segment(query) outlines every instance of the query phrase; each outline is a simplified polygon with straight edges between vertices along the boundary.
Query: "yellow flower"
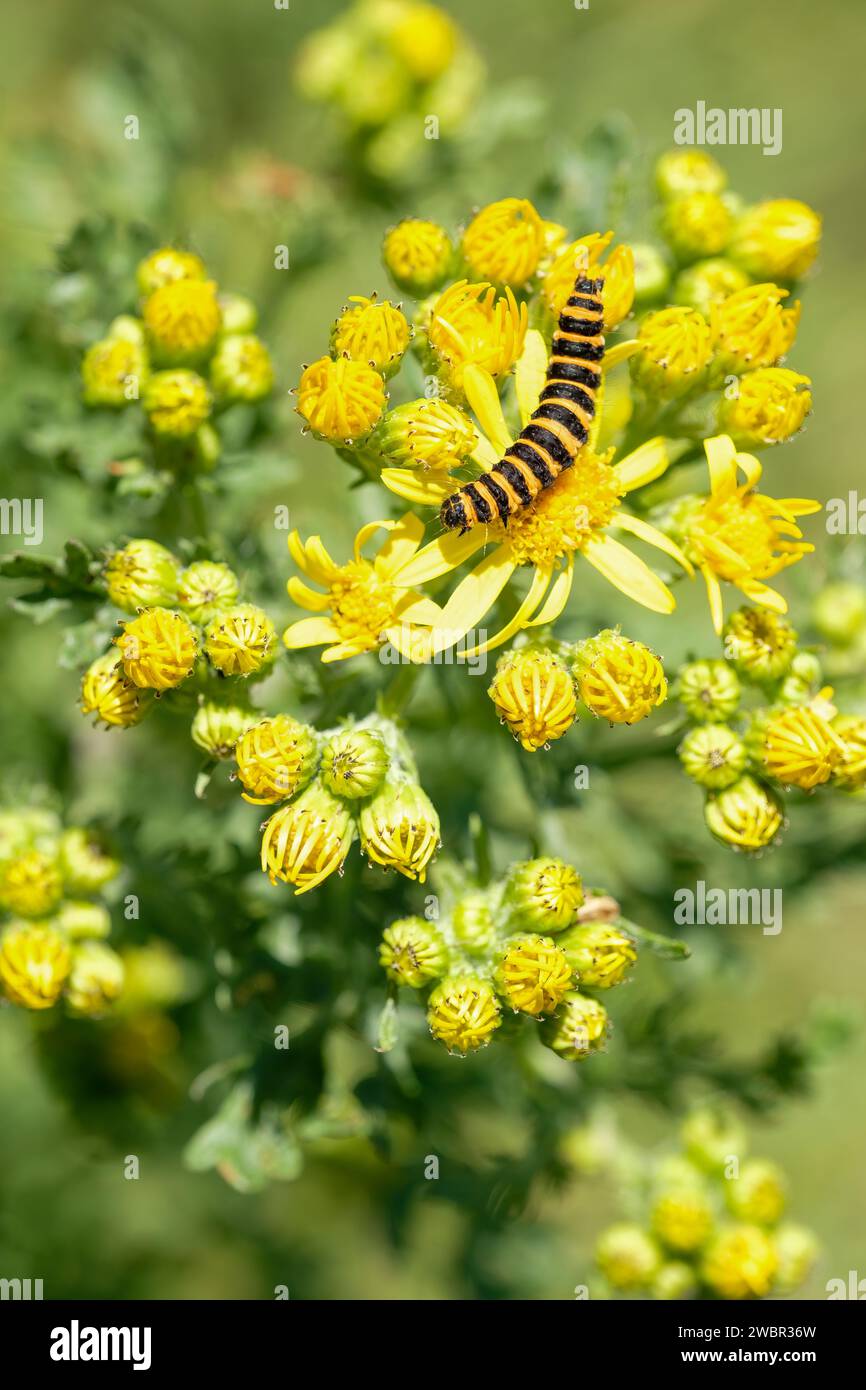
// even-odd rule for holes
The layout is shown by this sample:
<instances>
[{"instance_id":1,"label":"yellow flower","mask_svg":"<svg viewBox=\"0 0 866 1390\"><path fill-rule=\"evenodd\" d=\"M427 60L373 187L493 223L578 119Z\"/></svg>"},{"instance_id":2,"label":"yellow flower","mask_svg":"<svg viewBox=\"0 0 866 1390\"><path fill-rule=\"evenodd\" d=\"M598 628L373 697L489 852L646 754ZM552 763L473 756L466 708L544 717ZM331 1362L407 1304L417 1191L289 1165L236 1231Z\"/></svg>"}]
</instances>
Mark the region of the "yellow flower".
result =
<instances>
[{"instance_id":1,"label":"yellow flower","mask_svg":"<svg viewBox=\"0 0 866 1390\"><path fill-rule=\"evenodd\" d=\"M59 902L62 892L62 883L59 867L55 858L36 849L32 849L2 865L0 869L0 904L5 910L18 916L38 918L50 912Z\"/></svg>"},{"instance_id":2,"label":"yellow flower","mask_svg":"<svg viewBox=\"0 0 866 1390\"><path fill-rule=\"evenodd\" d=\"M675 304L690 306L700 311L708 320L711 314L712 306L738 291L747 287L750 283L749 277L734 263L724 258L713 258L699 261L680 272L673 286L672 299Z\"/></svg>"},{"instance_id":3,"label":"yellow flower","mask_svg":"<svg viewBox=\"0 0 866 1390\"><path fill-rule=\"evenodd\" d=\"M866 783L866 718L849 715L840 715L832 720L833 729L843 739L845 753L833 771L834 784L845 791L859 791Z\"/></svg>"},{"instance_id":4,"label":"yellow flower","mask_svg":"<svg viewBox=\"0 0 866 1390\"><path fill-rule=\"evenodd\" d=\"M318 536L303 542L295 531L288 538L289 551L299 570L327 591L321 594L293 575L288 582L288 594L298 605L318 615L293 623L282 636L288 649L327 645L321 660L329 662L376 650L386 641L404 656L411 656L415 640L415 624L438 620L439 606L395 583L395 573L409 562L418 549L423 532L423 524L409 512L399 521L382 521L363 526L356 536L353 560L341 566L332 561ZM366 542L379 529L388 535L373 560L367 560L361 552Z\"/></svg>"},{"instance_id":5,"label":"yellow flower","mask_svg":"<svg viewBox=\"0 0 866 1390\"><path fill-rule=\"evenodd\" d=\"M769 282L740 289L712 307L710 321L714 341L721 365L738 372L776 365L790 349L795 337L800 314L799 301L790 308L783 308L781 302L789 292Z\"/></svg>"},{"instance_id":6,"label":"yellow flower","mask_svg":"<svg viewBox=\"0 0 866 1390\"><path fill-rule=\"evenodd\" d=\"M631 724L644 718L665 700L667 693L667 682L661 662L644 644L624 637L618 631L606 630L579 645L576 656L576 672L580 697L593 714L614 724L623 723Z\"/></svg>"},{"instance_id":7,"label":"yellow flower","mask_svg":"<svg viewBox=\"0 0 866 1390\"><path fill-rule=\"evenodd\" d=\"M527 648L512 652L500 660L496 674L487 692L493 702L499 717L526 750L534 751L561 737L575 721L577 704L574 683L565 665L553 654L543 649Z\"/></svg>"},{"instance_id":8,"label":"yellow flower","mask_svg":"<svg viewBox=\"0 0 866 1390\"><path fill-rule=\"evenodd\" d=\"M506 375L523 352L528 322L528 311L525 303L519 306L510 287L506 287L504 295L498 298L494 286L486 282L472 283L462 279L446 288L433 305L427 330L428 343L448 384L458 391L463 390L465 369L470 365L482 368L494 378Z\"/></svg>"},{"instance_id":9,"label":"yellow flower","mask_svg":"<svg viewBox=\"0 0 866 1390\"><path fill-rule=\"evenodd\" d=\"M713 192L693 192L671 199L666 205L662 220L662 231L677 258L686 262L719 255L727 246L732 230L733 218L724 200Z\"/></svg>"},{"instance_id":10,"label":"yellow flower","mask_svg":"<svg viewBox=\"0 0 866 1390\"><path fill-rule=\"evenodd\" d=\"M149 295L143 307L143 318L150 346L157 360L166 365L176 365L196 361L205 356L215 343L222 323L215 282L190 279L180 279L163 284Z\"/></svg>"},{"instance_id":11,"label":"yellow flower","mask_svg":"<svg viewBox=\"0 0 866 1390\"><path fill-rule=\"evenodd\" d=\"M777 613L765 608L741 608L732 613L725 625L723 636L725 656L747 681L762 682L777 680L788 671L797 650L797 633L789 622Z\"/></svg>"},{"instance_id":12,"label":"yellow flower","mask_svg":"<svg viewBox=\"0 0 866 1390\"><path fill-rule=\"evenodd\" d=\"M293 796L305 786L314 773L317 760L317 748L313 730L285 714L279 714L255 724L238 737L235 748L238 776L244 788L243 799L253 804L262 805L275 803Z\"/></svg>"},{"instance_id":13,"label":"yellow flower","mask_svg":"<svg viewBox=\"0 0 866 1390\"><path fill-rule=\"evenodd\" d=\"M342 357L336 360L324 356L304 369L297 391L297 411L307 422L317 437L335 444L350 444L364 438L379 421L386 404L385 380L381 374L366 363Z\"/></svg>"},{"instance_id":14,"label":"yellow flower","mask_svg":"<svg viewBox=\"0 0 866 1390\"><path fill-rule=\"evenodd\" d=\"M386 462L398 467L437 471L443 477L450 469L461 466L472 453L478 443L478 434L469 416L457 407L439 398L422 398L396 407L388 412L376 437L376 446ZM391 476L383 470L383 476Z\"/></svg>"},{"instance_id":15,"label":"yellow flower","mask_svg":"<svg viewBox=\"0 0 866 1390\"><path fill-rule=\"evenodd\" d=\"M809 790L828 781L845 756L845 743L840 735L818 709L805 705L784 710L770 717L763 725L762 763L766 774L785 786L795 786L803 790Z\"/></svg>"},{"instance_id":16,"label":"yellow flower","mask_svg":"<svg viewBox=\"0 0 866 1390\"><path fill-rule=\"evenodd\" d=\"M384 239L382 252L384 264L396 285L408 293L421 297L431 293L440 287L447 277L453 257L453 247L446 231L434 222L416 218L406 218L389 230Z\"/></svg>"},{"instance_id":17,"label":"yellow flower","mask_svg":"<svg viewBox=\"0 0 866 1390\"><path fill-rule=\"evenodd\" d=\"M57 1002L69 973L72 959L69 946L61 934L48 926L27 923L9 925L0 938L0 982L8 998L17 1005L34 1010L50 1008Z\"/></svg>"},{"instance_id":18,"label":"yellow flower","mask_svg":"<svg viewBox=\"0 0 866 1390\"><path fill-rule=\"evenodd\" d=\"M647 314L642 321L638 333L639 352L631 359L630 368L634 380L644 391L665 397L674 396L690 389L700 380L712 357L712 342L710 326L698 310L680 305L667 307Z\"/></svg>"},{"instance_id":19,"label":"yellow flower","mask_svg":"<svg viewBox=\"0 0 866 1390\"><path fill-rule=\"evenodd\" d=\"M572 971L564 952L552 939L537 935L519 937L508 944L496 969L496 985L499 992L516 1011L536 1015L554 1010L565 995L572 983Z\"/></svg>"},{"instance_id":20,"label":"yellow flower","mask_svg":"<svg viewBox=\"0 0 866 1390\"><path fill-rule=\"evenodd\" d=\"M746 374L739 381L736 395L732 400L723 395L719 413L720 426L733 437L739 448L747 449L786 441L799 431L812 408L811 379L787 368L767 367Z\"/></svg>"},{"instance_id":21,"label":"yellow flower","mask_svg":"<svg viewBox=\"0 0 866 1390\"><path fill-rule=\"evenodd\" d=\"M706 584L714 626L718 634L723 627L722 579L736 586L748 599L780 614L788 611L784 597L764 583L815 549L804 540L794 518L821 510L819 501L795 498L775 499L756 491L763 470L757 458L738 451L729 436L721 435L704 441L712 489L708 497L685 503L678 532L685 554L701 572Z\"/></svg>"},{"instance_id":22,"label":"yellow flower","mask_svg":"<svg viewBox=\"0 0 866 1390\"><path fill-rule=\"evenodd\" d=\"M99 941L87 941L76 948L67 985L67 1000L73 1012L90 1017L101 1015L118 999L122 991L124 979L124 967L121 958L110 947Z\"/></svg>"},{"instance_id":23,"label":"yellow flower","mask_svg":"<svg viewBox=\"0 0 866 1390\"><path fill-rule=\"evenodd\" d=\"M81 710L84 715L94 715L107 726L131 727L140 721L149 708L150 695L140 690L126 678L119 653L111 651L104 654L91 664L83 676L81 690Z\"/></svg>"},{"instance_id":24,"label":"yellow flower","mask_svg":"<svg viewBox=\"0 0 866 1390\"><path fill-rule=\"evenodd\" d=\"M448 69L454 57L458 43L458 31L449 15L437 6L424 3L410 3L395 11L395 21L388 29L388 38L392 49L416 81L425 84L432 82Z\"/></svg>"},{"instance_id":25,"label":"yellow flower","mask_svg":"<svg viewBox=\"0 0 866 1390\"><path fill-rule=\"evenodd\" d=\"M765 1297L770 1291L778 1264L778 1258L771 1238L757 1226L745 1224L728 1226L721 1231L708 1248L702 1264L702 1278L720 1298L734 1300L752 1297Z\"/></svg>"},{"instance_id":26,"label":"yellow flower","mask_svg":"<svg viewBox=\"0 0 866 1390\"><path fill-rule=\"evenodd\" d=\"M197 561L185 568L181 573L178 585L177 602L193 623L206 624L219 614L232 607L237 601L239 590L239 582L235 573L223 562Z\"/></svg>"},{"instance_id":27,"label":"yellow flower","mask_svg":"<svg viewBox=\"0 0 866 1390\"><path fill-rule=\"evenodd\" d=\"M527 928L541 931L545 934L561 931L573 922L584 899L581 877L572 867L555 858L538 858L513 865L506 884L504 903L513 915L515 923Z\"/></svg>"},{"instance_id":28,"label":"yellow flower","mask_svg":"<svg viewBox=\"0 0 866 1390\"><path fill-rule=\"evenodd\" d=\"M448 1050L466 1054L487 1045L501 1022L501 1007L491 984L481 977L467 976L447 979L431 993L428 1008L428 1022L432 1036L445 1044Z\"/></svg>"},{"instance_id":29,"label":"yellow flower","mask_svg":"<svg viewBox=\"0 0 866 1390\"><path fill-rule=\"evenodd\" d=\"M154 541L143 539L131 541L112 554L106 566L105 577L108 599L126 612L133 613L141 606L169 603L176 597L178 581L178 564L175 558L166 548Z\"/></svg>"},{"instance_id":30,"label":"yellow flower","mask_svg":"<svg viewBox=\"0 0 866 1390\"><path fill-rule=\"evenodd\" d=\"M606 989L621 984L637 959L637 950L633 938L614 922L577 922L558 937L557 943L564 951L577 980L585 988Z\"/></svg>"},{"instance_id":31,"label":"yellow flower","mask_svg":"<svg viewBox=\"0 0 866 1390\"><path fill-rule=\"evenodd\" d=\"M613 238L613 232L601 233L592 233L569 244L563 249L557 248L549 265L542 270L541 297L549 312L554 318L558 318L574 290L575 280L582 267L590 277L596 272L603 255ZM618 263L617 277L627 268L624 264ZM607 312L604 319L607 325Z\"/></svg>"},{"instance_id":32,"label":"yellow flower","mask_svg":"<svg viewBox=\"0 0 866 1390\"><path fill-rule=\"evenodd\" d=\"M761 280L794 280L805 274L818 254L822 224L820 216L805 203L792 199L779 199L763 202L747 210L738 220L734 229L730 253L753 278Z\"/></svg>"},{"instance_id":33,"label":"yellow flower","mask_svg":"<svg viewBox=\"0 0 866 1390\"><path fill-rule=\"evenodd\" d=\"M350 296L349 303L355 307L345 309L336 322L333 338L334 355L347 357L354 361L365 363L387 376L396 370L412 336L412 330L402 311L387 300L378 302L375 295L371 299L363 296Z\"/></svg>"},{"instance_id":34,"label":"yellow flower","mask_svg":"<svg viewBox=\"0 0 866 1390\"><path fill-rule=\"evenodd\" d=\"M139 397L148 375L147 357L140 345L118 337L97 342L89 348L82 362L82 398L85 404L92 407L122 408Z\"/></svg>"},{"instance_id":35,"label":"yellow flower","mask_svg":"<svg viewBox=\"0 0 866 1390\"><path fill-rule=\"evenodd\" d=\"M379 950L379 961L391 981L414 988L420 988L441 975L447 967L448 959L447 947L437 928L418 916L401 919L393 923L385 930Z\"/></svg>"},{"instance_id":36,"label":"yellow flower","mask_svg":"<svg viewBox=\"0 0 866 1390\"><path fill-rule=\"evenodd\" d=\"M610 1026L607 1011L599 1001L574 991L565 996L564 1001L554 1017L548 1021L544 1038L548 1046L566 1060L578 1061L603 1048Z\"/></svg>"},{"instance_id":37,"label":"yellow flower","mask_svg":"<svg viewBox=\"0 0 866 1390\"><path fill-rule=\"evenodd\" d=\"M186 618L165 608L156 607L143 610L136 618L123 624L123 634L114 640L120 651L125 676L138 687L162 691L176 687L190 674L196 658L197 646L195 632Z\"/></svg>"},{"instance_id":38,"label":"yellow flower","mask_svg":"<svg viewBox=\"0 0 866 1390\"><path fill-rule=\"evenodd\" d=\"M462 254L472 274L480 279L517 288L523 286L537 271L545 246L544 222L530 201L517 198L506 198L488 205L476 214L464 232L461 244Z\"/></svg>"},{"instance_id":39,"label":"yellow flower","mask_svg":"<svg viewBox=\"0 0 866 1390\"><path fill-rule=\"evenodd\" d=\"M439 846L440 836L439 818L434 806L421 787L409 782L387 784L363 806L359 820L361 849L372 863L397 870L408 878L425 882L427 865Z\"/></svg>"},{"instance_id":40,"label":"yellow flower","mask_svg":"<svg viewBox=\"0 0 866 1390\"><path fill-rule=\"evenodd\" d=\"M251 333L237 333L222 337L210 365L210 378L215 391L221 401L228 402L242 401L252 403L262 400L270 394L274 385L274 369L268 350L259 338Z\"/></svg>"},{"instance_id":41,"label":"yellow flower","mask_svg":"<svg viewBox=\"0 0 866 1390\"><path fill-rule=\"evenodd\" d=\"M663 438L652 439L613 466L609 454L595 454L592 435L573 465L507 522L475 526L466 534L450 530L424 547L396 573L396 582L413 588L455 570L480 550L489 551L457 586L438 618L432 617L429 656L456 644L470 629L479 625L519 567L530 566L534 572L527 594L508 623L492 637L465 654L466 658L505 643L522 628L552 623L564 609L571 591L575 554L581 553L603 576L629 596L657 612L670 613L676 604L669 589L642 560L606 532L608 528L625 531L659 548L690 572L692 567L678 546L668 536L621 508L621 499L629 492L661 476L670 463ZM484 469L492 467L512 443L491 373L470 364L465 368L463 389L483 432L472 458ZM454 489L453 479L436 470L384 469L382 479L391 490L415 503L439 506ZM530 331L515 377L522 426L526 424L536 407L547 367L547 350L540 334ZM634 344L621 344L608 355L605 366L626 359Z\"/></svg>"},{"instance_id":42,"label":"yellow flower","mask_svg":"<svg viewBox=\"0 0 866 1390\"><path fill-rule=\"evenodd\" d=\"M136 276L139 292L144 297L148 297L163 286L183 279L204 281L206 273L204 263L197 255L170 247L163 247L154 251L139 263L136 272Z\"/></svg>"},{"instance_id":43,"label":"yellow flower","mask_svg":"<svg viewBox=\"0 0 866 1390\"><path fill-rule=\"evenodd\" d=\"M261 847L261 867L269 876L272 883L279 881L293 885L297 896L310 891L332 874L341 870L354 836L354 825L345 805L314 782L294 800L271 816L263 827Z\"/></svg>"},{"instance_id":44,"label":"yellow flower","mask_svg":"<svg viewBox=\"0 0 866 1390\"><path fill-rule=\"evenodd\" d=\"M204 648L213 666L225 676L239 675L247 676L262 669L275 655L276 631L266 613L259 607L249 604L244 604L219 614L212 619L204 634Z\"/></svg>"},{"instance_id":45,"label":"yellow flower","mask_svg":"<svg viewBox=\"0 0 866 1390\"><path fill-rule=\"evenodd\" d=\"M614 1288L620 1290L635 1290L646 1286L654 1278L661 1262L661 1255L654 1241L641 1227L630 1223L617 1223L602 1233L596 1245L595 1254L596 1261L603 1275Z\"/></svg>"},{"instance_id":46,"label":"yellow flower","mask_svg":"<svg viewBox=\"0 0 866 1390\"><path fill-rule=\"evenodd\" d=\"M705 821L710 832L724 843L738 849L753 852L763 849L774 840L783 823L783 810L781 801L770 789L747 774L727 788L708 797L705 808Z\"/></svg>"},{"instance_id":47,"label":"yellow flower","mask_svg":"<svg viewBox=\"0 0 866 1390\"><path fill-rule=\"evenodd\" d=\"M742 1164L738 1177L729 1180L726 1189L727 1204L732 1214L742 1220L760 1226L776 1226L784 1211L786 1202L786 1184L784 1175L777 1165L767 1160L751 1159Z\"/></svg>"},{"instance_id":48,"label":"yellow flower","mask_svg":"<svg viewBox=\"0 0 866 1390\"><path fill-rule=\"evenodd\" d=\"M634 252L630 246L623 245L614 248L604 265L604 282L602 293L604 327L607 332L613 331L631 312L635 296L635 271Z\"/></svg>"},{"instance_id":49,"label":"yellow flower","mask_svg":"<svg viewBox=\"0 0 866 1390\"><path fill-rule=\"evenodd\" d=\"M209 416L212 402L210 391L205 381L193 371L181 369L158 372L150 378L143 397L142 405L151 427L158 436L175 439L186 439L194 435Z\"/></svg>"},{"instance_id":50,"label":"yellow flower","mask_svg":"<svg viewBox=\"0 0 866 1390\"><path fill-rule=\"evenodd\" d=\"M668 199L695 193L707 193L718 194L725 188L727 177L725 171L712 156L701 150L670 150L657 161L655 173L657 188L662 198Z\"/></svg>"},{"instance_id":51,"label":"yellow flower","mask_svg":"<svg viewBox=\"0 0 866 1390\"><path fill-rule=\"evenodd\" d=\"M652 1228L656 1236L670 1249L679 1253L691 1253L701 1248L709 1238L713 1225L713 1209L707 1197L699 1186L691 1186L661 1193L654 1202L651 1215Z\"/></svg>"}]
</instances>

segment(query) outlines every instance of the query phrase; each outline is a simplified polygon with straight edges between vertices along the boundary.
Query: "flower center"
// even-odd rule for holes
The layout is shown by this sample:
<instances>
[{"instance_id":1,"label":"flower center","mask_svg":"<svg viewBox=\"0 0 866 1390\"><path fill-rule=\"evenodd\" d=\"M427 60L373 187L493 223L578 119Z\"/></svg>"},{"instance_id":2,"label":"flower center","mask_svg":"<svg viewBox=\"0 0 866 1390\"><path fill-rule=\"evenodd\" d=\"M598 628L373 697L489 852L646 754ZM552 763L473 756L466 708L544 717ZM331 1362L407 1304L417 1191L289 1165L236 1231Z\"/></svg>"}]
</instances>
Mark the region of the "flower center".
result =
<instances>
[{"instance_id":1,"label":"flower center","mask_svg":"<svg viewBox=\"0 0 866 1390\"><path fill-rule=\"evenodd\" d=\"M584 451L564 473L529 506L510 519L506 528L498 525L490 529L508 543L516 563L551 568L563 557L581 549L590 537L610 524L623 493L614 470L591 451Z\"/></svg>"},{"instance_id":2,"label":"flower center","mask_svg":"<svg viewBox=\"0 0 866 1390\"><path fill-rule=\"evenodd\" d=\"M371 564L362 561L348 564L342 567L330 586L331 607L332 617L343 641L362 645L364 650L374 650L379 646L382 634L395 620L394 610L396 594L395 586L378 578Z\"/></svg>"},{"instance_id":3,"label":"flower center","mask_svg":"<svg viewBox=\"0 0 866 1390\"><path fill-rule=\"evenodd\" d=\"M720 578L736 583L747 577L766 578L778 573L786 561L775 551L788 548L782 540L775 520L767 505L768 500L756 494L736 494L721 498L709 498L696 513L688 527L688 543L698 563L708 564Z\"/></svg>"}]
</instances>

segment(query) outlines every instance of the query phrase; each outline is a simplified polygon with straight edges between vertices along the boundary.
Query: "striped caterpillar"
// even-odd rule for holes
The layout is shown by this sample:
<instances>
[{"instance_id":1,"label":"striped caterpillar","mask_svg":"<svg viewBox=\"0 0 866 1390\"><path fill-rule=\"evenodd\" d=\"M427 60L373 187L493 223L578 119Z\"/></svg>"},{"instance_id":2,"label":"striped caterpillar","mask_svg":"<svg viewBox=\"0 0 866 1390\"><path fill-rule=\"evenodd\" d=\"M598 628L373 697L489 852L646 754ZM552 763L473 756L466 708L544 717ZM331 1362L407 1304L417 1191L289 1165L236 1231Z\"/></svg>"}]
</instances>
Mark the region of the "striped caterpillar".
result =
<instances>
[{"instance_id":1,"label":"striped caterpillar","mask_svg":"<svg viewBox=\"0 0 866 1390\"><path fill-rule=\"evenodd\" d=\"M602 292L604 278L591 279L581 272L558 322L540 401L529 422L495 467L443 501L440 514L443 527L464 531L498 517L504 524L570 466L587 439L596 406L596 396L601 380L600 365L604 355Z\"/></svg>"}]
</instances>

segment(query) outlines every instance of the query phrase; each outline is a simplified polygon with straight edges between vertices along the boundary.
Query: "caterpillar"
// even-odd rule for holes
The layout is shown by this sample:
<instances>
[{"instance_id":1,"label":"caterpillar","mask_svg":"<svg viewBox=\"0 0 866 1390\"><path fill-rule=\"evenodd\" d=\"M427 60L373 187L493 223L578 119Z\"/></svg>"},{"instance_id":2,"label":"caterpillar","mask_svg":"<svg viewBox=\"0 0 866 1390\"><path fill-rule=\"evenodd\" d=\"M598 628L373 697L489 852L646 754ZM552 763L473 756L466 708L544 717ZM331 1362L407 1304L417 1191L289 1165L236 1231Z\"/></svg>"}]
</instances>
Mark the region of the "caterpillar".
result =
<instances>
[{"instance_id":1,"label":"caterpillar","mask_svg":"<svg viewBox=\"0 0 866 1390\"><path fill-rule=\"evenodd\" d=\"M552 483L565 469L569 468L588 437L589 428L595 413L597 392L601 381L600 365L604 355L602 292L604 277L593 279L581 273L559 318L540 401L529 422L495 467L443 501L439 515L444 528L464 531L497 518L504 523Z\"/></svg>"}]
</instances>

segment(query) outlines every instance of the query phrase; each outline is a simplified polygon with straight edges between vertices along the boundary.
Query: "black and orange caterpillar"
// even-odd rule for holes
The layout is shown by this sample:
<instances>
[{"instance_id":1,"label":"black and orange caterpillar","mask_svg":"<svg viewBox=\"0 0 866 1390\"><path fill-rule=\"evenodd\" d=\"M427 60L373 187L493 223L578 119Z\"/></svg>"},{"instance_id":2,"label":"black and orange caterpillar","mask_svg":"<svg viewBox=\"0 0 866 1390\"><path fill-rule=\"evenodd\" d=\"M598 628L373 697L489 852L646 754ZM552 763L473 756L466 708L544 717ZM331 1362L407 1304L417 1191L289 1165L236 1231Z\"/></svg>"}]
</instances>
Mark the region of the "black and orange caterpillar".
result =
<instances>
[{"instance_id":1,"label":"black and orange caterpillar","mask_svg":"<svg viewBox=\"0 0 866 1390\"><path fill-rule=\"evenodd\" d=\"M558 322L539 405L516 441L492 469L443 501L440 514L443 527L464 531L497 518L505 523L573 464L576 455L587 441L589 426L594 418L604 352L602 292L604 278L591 279L581 272Z\"/></svg>"}]
</instances>

